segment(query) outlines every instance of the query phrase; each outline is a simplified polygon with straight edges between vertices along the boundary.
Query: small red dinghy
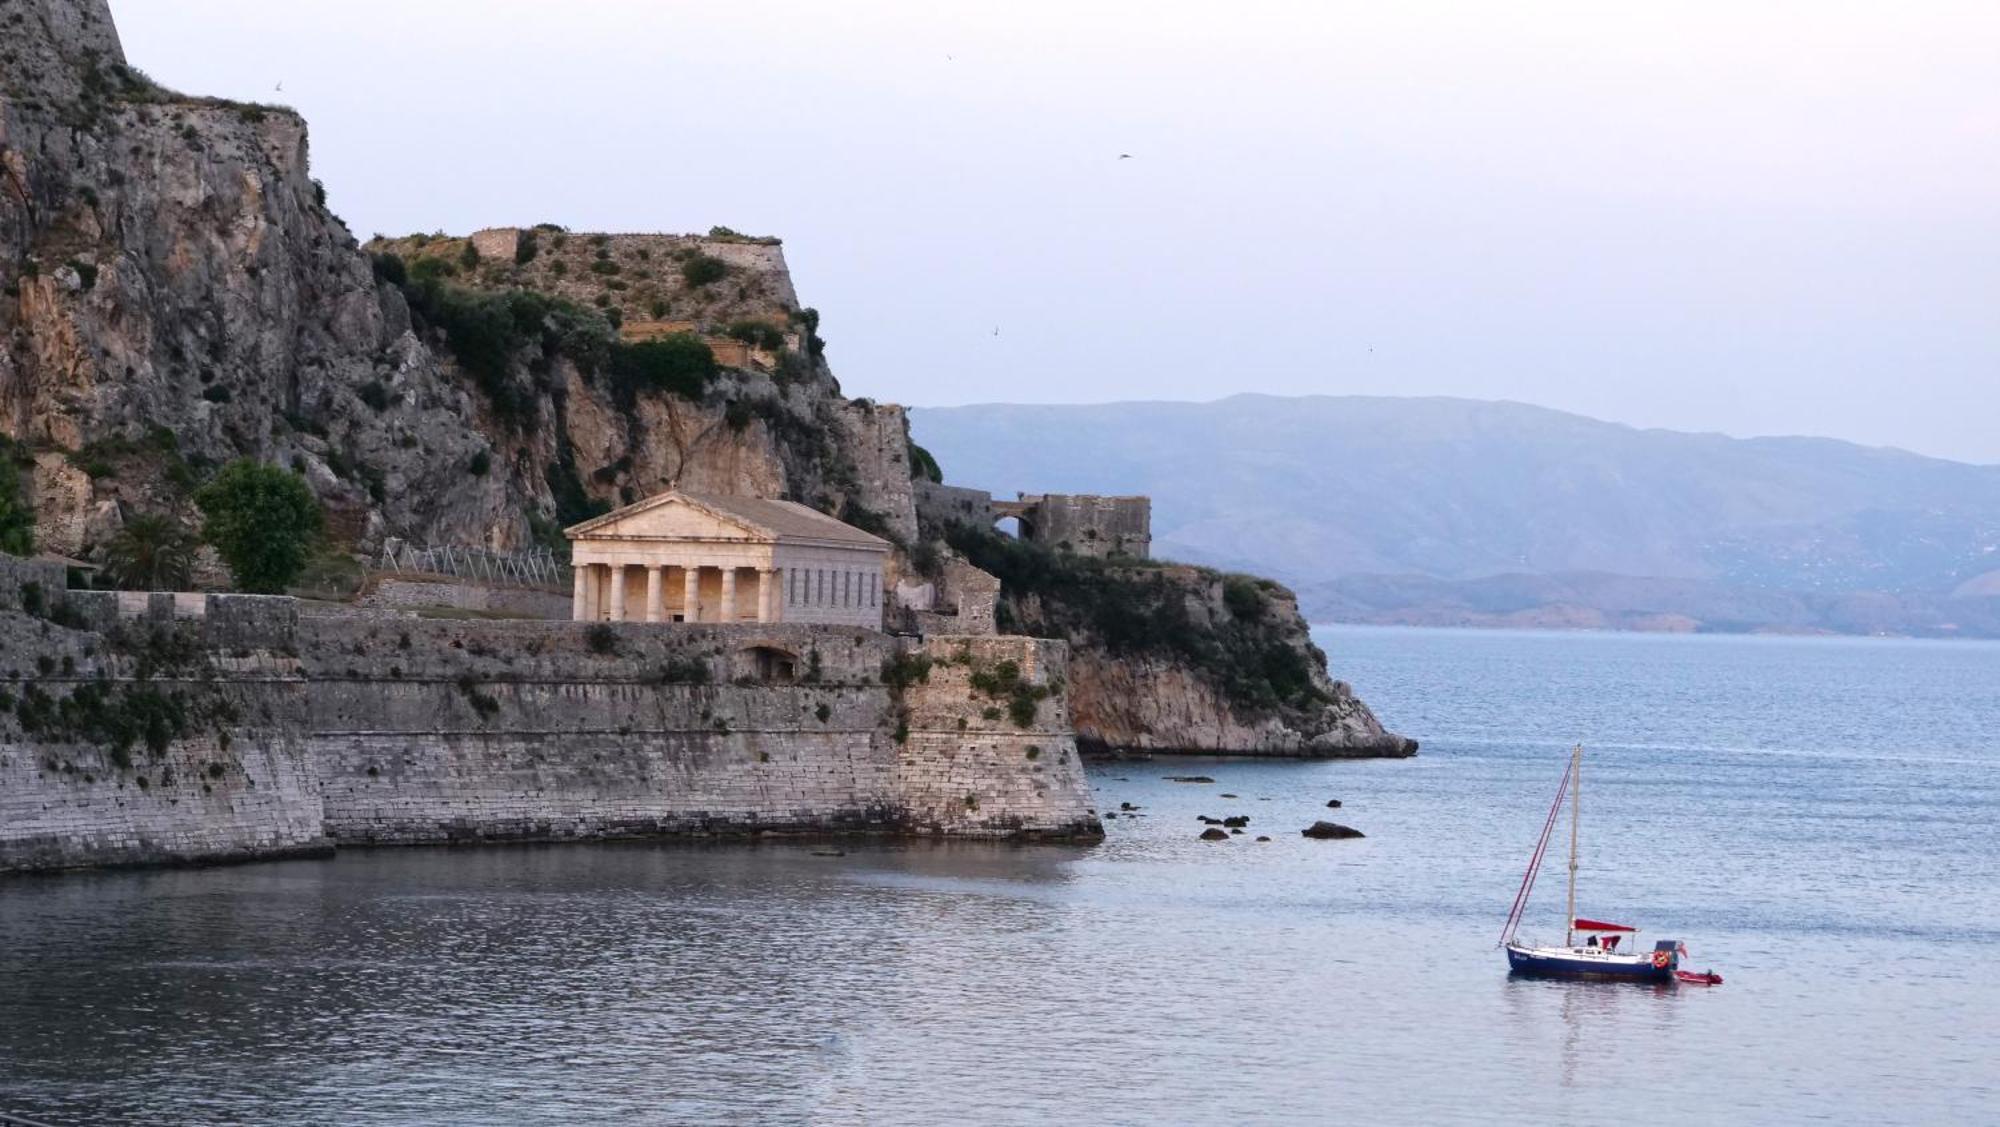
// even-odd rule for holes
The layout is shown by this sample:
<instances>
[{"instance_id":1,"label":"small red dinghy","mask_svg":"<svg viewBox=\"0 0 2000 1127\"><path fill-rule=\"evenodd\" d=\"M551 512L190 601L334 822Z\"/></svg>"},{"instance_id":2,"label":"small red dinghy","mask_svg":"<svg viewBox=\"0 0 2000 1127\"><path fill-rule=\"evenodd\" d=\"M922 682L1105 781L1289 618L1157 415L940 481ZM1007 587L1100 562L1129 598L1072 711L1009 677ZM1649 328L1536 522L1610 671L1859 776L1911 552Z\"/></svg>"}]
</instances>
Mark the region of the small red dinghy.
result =
<instances>
[{"instance_id":1,"label":"small red dinghy","mask_svg":"<svg viewBox=\"0 0 2000 1127\"><path fill-rule=\"evenodd\" d=\"M1681 983L1699 985L1721 985L1723 981L1722 976L1712 972L1698 973L1675 969L1674 973L1676 980Z\"/></svg>"}]
</instances>

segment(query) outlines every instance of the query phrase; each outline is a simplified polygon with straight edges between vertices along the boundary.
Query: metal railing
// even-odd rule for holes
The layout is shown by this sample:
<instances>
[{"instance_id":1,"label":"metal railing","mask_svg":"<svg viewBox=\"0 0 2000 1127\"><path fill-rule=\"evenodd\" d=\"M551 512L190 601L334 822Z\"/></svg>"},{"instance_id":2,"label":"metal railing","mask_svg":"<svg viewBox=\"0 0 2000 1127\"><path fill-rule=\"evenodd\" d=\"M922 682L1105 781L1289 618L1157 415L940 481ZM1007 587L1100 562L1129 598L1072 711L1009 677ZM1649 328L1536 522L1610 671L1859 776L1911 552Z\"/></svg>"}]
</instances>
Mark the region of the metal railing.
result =
<instances>
[{"instance_id":1,"label":"metal railing","mask_svg":"<svg viewBox=\"0 0 2000 1127\"><path fill-rule=\"evenodd\" d=\"M504 553L487 549L452 546L416 547L394 537L385 542L375 566L378 571L429 574L496 584L568 591L571 584L571 569L546 547L516 553Z\"/></svg>"}]
</instances>

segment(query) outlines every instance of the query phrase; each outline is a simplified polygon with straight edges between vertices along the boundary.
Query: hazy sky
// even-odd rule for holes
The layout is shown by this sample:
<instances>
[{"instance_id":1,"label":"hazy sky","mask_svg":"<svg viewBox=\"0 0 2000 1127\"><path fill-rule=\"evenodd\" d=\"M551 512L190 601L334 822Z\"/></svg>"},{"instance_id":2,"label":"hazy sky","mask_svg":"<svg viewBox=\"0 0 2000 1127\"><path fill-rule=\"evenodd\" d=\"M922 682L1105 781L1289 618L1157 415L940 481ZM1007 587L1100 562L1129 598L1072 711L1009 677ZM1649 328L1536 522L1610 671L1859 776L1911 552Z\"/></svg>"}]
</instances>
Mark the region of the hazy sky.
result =
<instances>
[{"instance_id":1,"label":"hazy sky","mask_svg":"<svg viewBox=\"0 0 2000 1127\"><path fill-rule=\"evenodd\" d=\"M1980 2L1369 3L737 0L680 4L655 0L112 0L132 61L171 86L297 105L313 124L314 170L357 235L553 221L581 230L705 230L714 223L783 237L802 299L823 311L831 358L849 393L918 405L1212 398L1238 391L1457 395L1518 399L1631 423L1741 433L1818 433L2000 463L2000 3Z\"/></svg>"}]
</instances>

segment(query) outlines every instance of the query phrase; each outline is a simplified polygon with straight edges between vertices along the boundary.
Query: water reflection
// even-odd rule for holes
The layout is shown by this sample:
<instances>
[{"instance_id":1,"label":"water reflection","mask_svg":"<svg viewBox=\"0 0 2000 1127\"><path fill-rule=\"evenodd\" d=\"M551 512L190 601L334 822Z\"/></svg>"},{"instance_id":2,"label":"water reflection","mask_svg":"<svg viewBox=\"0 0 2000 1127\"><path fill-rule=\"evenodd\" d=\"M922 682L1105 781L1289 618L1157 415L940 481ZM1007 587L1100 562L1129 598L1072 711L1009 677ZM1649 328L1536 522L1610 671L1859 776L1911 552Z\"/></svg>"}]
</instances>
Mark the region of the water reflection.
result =
<instances>
[{"instance_id":1,"label":"water reflection","mask_svg":"<svg viewBox=\"0 0 2000 1127\"><path fill-rule=\"evenodd\" d=\"M831 858L796 844L709 847L667 844L351 851L329 861L0 882L0 1108L66 1124L854 1123L1231 1122L1515 1122L1979 1121L1992 1100L2000 990L1980 969L2000 959L2000 757L1982 766L1628 749L1593 776L1591 817L1622 837L1588 872L1593 904L1682 936L1730 985L1697 991L1511 979L1493 943L1567 740L1455 742L1447 734L1407 762L1122 764L1096 774L1099 807L1139 806L1098 849L864 841ZM1402 654L1411 700L1362 684L1398 717L1453 704L1458 728L1531 707L1547 729L1585 725L1597 652L1582 638L1571 665L1549 672L1561 649L1455 663L1447 653ZM1936 746L1968 759L1967 725L2000 728L2000 713L1899 712L1931 689L1893 663L1841 682L1855 707L1921 741L1925 715L1954 727ZM1694 702L1718 746L1747 747L1775 730L1771 716L1737 717L1694 684L1654 695ZM1766 684L1813 681L1817 650L1758 649ZM1298 836L1332 797L1366 839L1318 843ZM1685 716L1635 720L1647 746L1691 746ZM1249 815L1248 837L1202 843L1197 816ZM1215 776L1214 787L1167 783L1169 772ZM1609 667L1640 679L1629 655ZM1345 668L1371 675L1347 646Z\"/></svg>"}]
</instances>

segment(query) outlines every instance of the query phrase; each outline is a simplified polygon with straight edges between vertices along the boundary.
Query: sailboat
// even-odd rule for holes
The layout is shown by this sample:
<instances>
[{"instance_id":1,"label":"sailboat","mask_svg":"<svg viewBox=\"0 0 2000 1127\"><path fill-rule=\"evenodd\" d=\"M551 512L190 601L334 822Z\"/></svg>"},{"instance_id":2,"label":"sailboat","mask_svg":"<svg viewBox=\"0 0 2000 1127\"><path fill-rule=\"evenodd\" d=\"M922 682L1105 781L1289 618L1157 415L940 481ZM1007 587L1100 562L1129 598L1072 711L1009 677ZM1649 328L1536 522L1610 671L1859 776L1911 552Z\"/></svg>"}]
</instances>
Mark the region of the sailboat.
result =
<instances>
[{"instance_id":1,"label":"sailboat","mask_svg":"<svg viewBox=\"0 0 2000 1127\"><path fill-rule=\"evenodd\" d=\"M1720 975L1680 970L1680 959L1687 951L1679 940L1657 940L1650 951L1639 949L1636 926L1578 917L1576 911L1582 748L1579 744L1574 750L1500 939L1512 972L1523 975L1652 983L1721 984ZM1561 946L1534 945L1520 942L1517 932L1550 841L1566 801L1570 810L1568 884L1565 939Z\"/></svg>"}]
</instances>

